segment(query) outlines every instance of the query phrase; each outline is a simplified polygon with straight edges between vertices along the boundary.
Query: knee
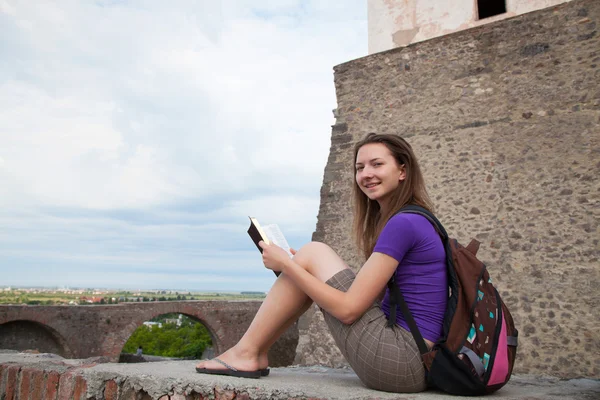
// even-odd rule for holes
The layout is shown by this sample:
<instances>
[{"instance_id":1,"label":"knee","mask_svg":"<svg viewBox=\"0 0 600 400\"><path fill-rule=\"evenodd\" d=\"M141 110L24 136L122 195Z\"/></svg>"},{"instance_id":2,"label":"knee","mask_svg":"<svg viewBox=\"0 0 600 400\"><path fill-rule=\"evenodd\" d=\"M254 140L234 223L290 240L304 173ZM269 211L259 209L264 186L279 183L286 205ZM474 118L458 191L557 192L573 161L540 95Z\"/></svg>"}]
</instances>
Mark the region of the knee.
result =
<instances>
[{"instance_id":1,"label":"knee","mask_svg":"<svg viewBox=\"0 0 600 400\"><path fill-rule=\"evenodd\" d=\"M300 265L305 269L308 269L311 264L312 260L326 253L333 251L329 246L321 242L309 242L298 250L294 256L293 259Z\"/></svg>"},{"instance_id":2,"label":"knee","mask_svg":"<svg viewBox=\"0 0 600 400\"><path fill-rule=\"evenodd\" d=\"M309 255L321 254L325 252L333 251L329 246L321 242L313 242L308 243L302 247L296 253L295 257L305 257Z\"/></svg>"}]
</instances>

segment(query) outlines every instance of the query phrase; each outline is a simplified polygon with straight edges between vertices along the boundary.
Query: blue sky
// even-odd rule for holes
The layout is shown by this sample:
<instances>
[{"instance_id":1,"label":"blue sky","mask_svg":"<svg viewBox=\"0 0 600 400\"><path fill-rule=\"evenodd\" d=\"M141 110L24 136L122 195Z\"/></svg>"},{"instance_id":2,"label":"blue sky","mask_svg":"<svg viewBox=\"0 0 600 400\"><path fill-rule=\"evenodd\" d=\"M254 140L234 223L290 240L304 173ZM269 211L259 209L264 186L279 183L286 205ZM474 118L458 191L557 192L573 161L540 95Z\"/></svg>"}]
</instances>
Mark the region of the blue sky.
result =
<instances>
[{"instance_id":1,"label":"blue sky","mask_svg":"<svg viewBox=\"0 0 600 400\"><path fill-rule=\"evenodd\" d=\"M190 289L195 290L268 290L275 278L272 272L264 269L260 255L246 234L249 214L266 223L278 223L295 248L309 241L315 229L323 172L328 156L335 98L332 66L367 55L366 1L223 0L175 1L34 1L0 0L0 286L63 286Z\"/></svg>"}]
</instances>

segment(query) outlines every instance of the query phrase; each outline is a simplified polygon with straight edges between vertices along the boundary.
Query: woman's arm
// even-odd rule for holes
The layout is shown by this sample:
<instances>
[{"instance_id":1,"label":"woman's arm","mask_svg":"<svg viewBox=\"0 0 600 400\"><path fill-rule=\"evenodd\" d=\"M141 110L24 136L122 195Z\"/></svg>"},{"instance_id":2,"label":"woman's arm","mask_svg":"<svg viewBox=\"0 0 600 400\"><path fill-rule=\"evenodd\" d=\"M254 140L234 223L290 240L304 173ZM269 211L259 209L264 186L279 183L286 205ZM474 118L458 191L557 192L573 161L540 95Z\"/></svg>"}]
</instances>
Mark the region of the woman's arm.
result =
<instances>
[{"instance_id":1,"label":"woman's arm","mask_svg":"<svg viewBox=\"0 0 600 400\"><path fill-rule=\"evenodd\" d=\"M284 271L314 302L345 324L351 324L363 314L376 301L397 267L398 261L384 253L373 253L358 273L353 283L347 292L339 291L314 277L291 259L287 262Z\"/></svg>"},{"instance_id":2,"label":"woman's arm","mask_svg":"<svg viewBox=\"0 0 600 400\"><path fill-rule=\"evenodd\" d=\"M376 301L398 265L398 261L384 253L373 253L358 273L355 280L347 292L340 291L328 285L312 275L301 266L287 256L279 258L278 266L272 265L267 267L279 267L281 271L289 277L317 304L339 320L347 324L351 324L357 319ZM262 245L264 251L272 245ZM277 249L271 248L271 252Z\"/></svg>"}]
</instances>

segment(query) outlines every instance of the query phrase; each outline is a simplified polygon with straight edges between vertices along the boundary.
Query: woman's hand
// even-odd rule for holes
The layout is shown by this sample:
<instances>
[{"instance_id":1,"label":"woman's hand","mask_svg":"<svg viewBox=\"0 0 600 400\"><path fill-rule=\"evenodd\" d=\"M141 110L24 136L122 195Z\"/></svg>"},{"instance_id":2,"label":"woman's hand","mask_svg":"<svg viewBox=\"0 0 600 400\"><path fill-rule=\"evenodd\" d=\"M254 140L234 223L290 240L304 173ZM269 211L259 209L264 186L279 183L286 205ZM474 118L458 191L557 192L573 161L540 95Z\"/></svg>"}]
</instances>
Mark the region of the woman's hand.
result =
<instances>
[{"instance_id":1,"label":"woman's hand","mask_svg":"<svg viewBox=\"0 0 600 400\"><path fill-rule=\"evenodd\" d=\"M285 263L290 260L288 253L280 247L274 244L267 244L263 241L259 241L259 245L263 250L262 254L263 262L266 268L270 269L276 272L282 272L285 267ZM293 255L297 252L293 249L290 249L290 251Z\"/></svg>"}]
</instances>

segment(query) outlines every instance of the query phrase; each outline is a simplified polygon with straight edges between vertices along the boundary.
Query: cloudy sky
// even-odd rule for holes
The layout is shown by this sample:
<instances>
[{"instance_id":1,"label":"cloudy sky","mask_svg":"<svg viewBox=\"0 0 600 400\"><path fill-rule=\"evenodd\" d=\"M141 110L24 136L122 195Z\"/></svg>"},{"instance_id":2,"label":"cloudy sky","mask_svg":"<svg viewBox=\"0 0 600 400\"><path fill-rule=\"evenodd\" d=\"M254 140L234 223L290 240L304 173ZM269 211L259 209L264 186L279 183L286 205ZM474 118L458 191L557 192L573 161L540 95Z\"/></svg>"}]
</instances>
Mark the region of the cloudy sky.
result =
<instances>
[{"instance_id":1,"label":"cloudy sky","mask_svg":"<svg viewBox=\"0 0 600 400\"><path fill-rule=\"evenodd\" d=\"M366 0L235 0L155 1L85 0L36 1L0 0L0 286L65 286L187 289L194 290L268 290L275 278L272 272L264 269L259 254L246 233L249 214L266 223L278 223L295 248L309 241L315 228L323 173L328 155L335 97L332 66L367 55Z\"/></svg>"}]
</instances>

